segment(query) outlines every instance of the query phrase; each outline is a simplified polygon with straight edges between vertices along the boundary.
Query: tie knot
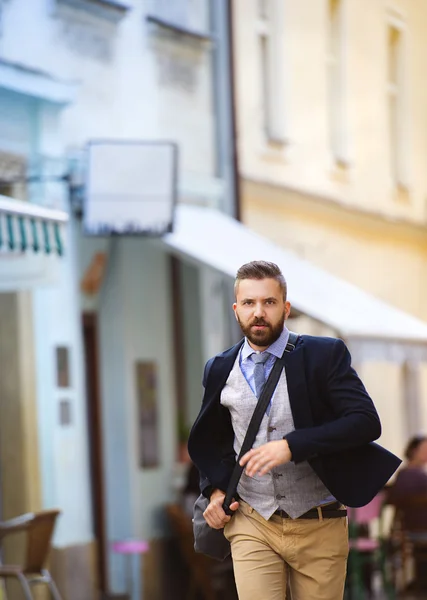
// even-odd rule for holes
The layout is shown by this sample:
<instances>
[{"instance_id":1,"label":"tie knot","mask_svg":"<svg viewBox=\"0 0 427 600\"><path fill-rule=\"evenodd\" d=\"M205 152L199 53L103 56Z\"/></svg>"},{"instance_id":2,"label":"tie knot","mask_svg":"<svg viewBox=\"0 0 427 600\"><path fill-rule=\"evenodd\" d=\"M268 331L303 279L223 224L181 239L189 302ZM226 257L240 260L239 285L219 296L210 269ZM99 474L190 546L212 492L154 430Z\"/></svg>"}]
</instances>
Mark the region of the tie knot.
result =
<instances>
[{"instance_id":1,"label":"tie knot","mask_svg":"<svg viewBox=\"0 0 427 600\"><path fill-rule=\"evenodd\" d=\"M265 352L261 353L253 353L251 356L252 361L256 364L264 364L267 360L269 358L270 354L269 352Z\"/></svg>"}]
</instances>

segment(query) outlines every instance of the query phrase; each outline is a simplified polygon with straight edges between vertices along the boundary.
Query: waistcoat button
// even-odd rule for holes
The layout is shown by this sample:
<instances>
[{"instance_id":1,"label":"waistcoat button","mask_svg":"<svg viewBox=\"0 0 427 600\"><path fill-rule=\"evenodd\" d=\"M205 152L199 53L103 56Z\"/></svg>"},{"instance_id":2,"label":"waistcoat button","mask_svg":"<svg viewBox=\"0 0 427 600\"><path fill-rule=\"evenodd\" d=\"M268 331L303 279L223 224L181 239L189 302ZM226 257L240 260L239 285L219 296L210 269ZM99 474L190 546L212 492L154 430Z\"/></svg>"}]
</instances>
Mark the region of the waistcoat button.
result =
<instances>
[{"instance_id":1,"label":"waistcoat button","mask_svg":"<svg viewBox=\"0 0 427 600\"><path fill-rule=\"evenodd\" d=\"M276 430L276 428L271 426L268 427L268 432L270 433Z\"/></svg>"}]
</instances>

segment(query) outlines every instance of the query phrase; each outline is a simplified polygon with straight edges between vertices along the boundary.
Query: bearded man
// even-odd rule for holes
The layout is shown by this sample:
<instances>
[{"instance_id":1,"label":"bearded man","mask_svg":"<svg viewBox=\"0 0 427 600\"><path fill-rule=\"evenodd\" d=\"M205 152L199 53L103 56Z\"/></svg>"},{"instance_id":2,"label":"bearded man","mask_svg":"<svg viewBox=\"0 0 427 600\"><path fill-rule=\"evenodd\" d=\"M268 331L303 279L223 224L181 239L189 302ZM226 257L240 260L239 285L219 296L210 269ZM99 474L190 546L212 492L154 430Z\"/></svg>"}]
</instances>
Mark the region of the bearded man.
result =
<instances>
[{"instance_id":1,"label":"bearded man","mask_svg":"<svg viewBox=\"0 0 427 600\"><path fill-rule=\"evenodd\" d=\"M209 360L204 372L205 393L201 410L189 436L189 454L199 470L201 491L210 501L203 516L210 527L223 530L230 543L239 600L284 600L289 584L293 600L338 600L343 598L348 550L347 506L361 506L369 502L385 484L400 463L399 459L373 442L381 433L380 421L373 403L351 363L349 351L341 339L300 335L294 345L289 346L289 331L284 324L290 313L286 282L278 266L262 260L242 265L236 274L234 313L245 337L237 345ZM241 459L240 464L245 468L238 485L236 497L230 506L232 517L225 513L223 505L226 489L261 390L276 360L283 358L284 367L252 448Z\"/></svg>"}]
</instances>

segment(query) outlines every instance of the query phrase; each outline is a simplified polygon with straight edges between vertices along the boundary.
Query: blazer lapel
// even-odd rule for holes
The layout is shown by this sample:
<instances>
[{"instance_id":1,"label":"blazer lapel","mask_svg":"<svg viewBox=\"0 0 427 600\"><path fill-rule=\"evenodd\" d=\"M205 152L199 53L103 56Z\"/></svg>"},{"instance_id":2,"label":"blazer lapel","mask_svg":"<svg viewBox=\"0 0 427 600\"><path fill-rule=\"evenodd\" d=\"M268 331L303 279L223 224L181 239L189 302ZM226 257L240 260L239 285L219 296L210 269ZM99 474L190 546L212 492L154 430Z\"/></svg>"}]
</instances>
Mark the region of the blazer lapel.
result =
<instances>
[{"instance_id":1,"label":"blazer lapel","mask_svg":"<svg viewBox=\"0 0 427 600\"><path fill-rule=\"evenodd\" d=\"M301 337L294 351L285 353L284 357L284 361L288 391L291 409L296 430L313 426L313 420L309 400L308 391L304 367L304 346Z\"/></svg>"},{"instance_id":2,"label":"blazer lapel","mask_svg":"<svg viewBox=\"0 0 427 600\"><path fill-rule=\"evenodd\" d=\"M206 391L209 395L209 400L219 395L225 384L239 352L244 340L243 340L225 352L221 355L216 357L212 365L209 373L206 387Z\"/></svg>"},{"instance_id":3,"label":"blazer lapel","mask_svg":"<svg viewBox=\"0 0 427 600\"><path fill-rule=\"evenodd\" d=\"M305 428L313 426L313 422L309 400L308 391L304 367L304 346L303 341L300 337L296 347L292 352L286 352L284 355L284 364L286 375L289 398L295 427L297 429ZM244 340L243 340L219 356L215 358L208 376L208 380L206 388L205 407L210 404L212 400L219 396L226 382Z\"/></svg>"}]
</instances>

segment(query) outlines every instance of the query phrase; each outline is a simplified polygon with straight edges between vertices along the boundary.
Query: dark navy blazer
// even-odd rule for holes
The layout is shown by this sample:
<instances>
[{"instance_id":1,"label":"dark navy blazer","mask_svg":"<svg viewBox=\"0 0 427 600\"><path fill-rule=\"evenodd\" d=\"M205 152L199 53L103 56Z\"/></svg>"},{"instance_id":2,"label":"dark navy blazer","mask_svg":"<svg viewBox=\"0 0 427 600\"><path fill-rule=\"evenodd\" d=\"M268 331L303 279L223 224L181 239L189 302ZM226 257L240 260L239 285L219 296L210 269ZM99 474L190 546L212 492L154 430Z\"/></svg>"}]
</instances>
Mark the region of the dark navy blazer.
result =
<instances>
[{"instance_id":1,"label":"dark navy blazer","mask_svg":"<svg viewBox=\"0 0 427 600\"><path fill-rule=\"evenodd\" d=\"M301 335L293 351L284 355L286 376L290 403L295 426L295 430L286 436L295 463L307 460L324 484L339 501L351 507L363 506L370 501L387 482L401 462L399 458L372 441L381 435L381 424L376 410L363 384L352 367L350 353L341 339ZM244 340L213 358L206 364L203 382L205 389L202 407L190 433L188 445L189 453L201 475L200 489L208 498L213 488L226 490L236 459L233 447L234 437L229 410L220 404L220 396Z\"/></svg>"}]
</instances>

